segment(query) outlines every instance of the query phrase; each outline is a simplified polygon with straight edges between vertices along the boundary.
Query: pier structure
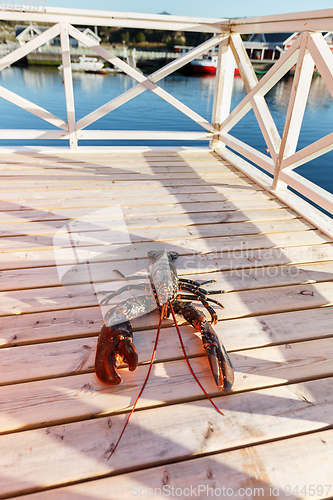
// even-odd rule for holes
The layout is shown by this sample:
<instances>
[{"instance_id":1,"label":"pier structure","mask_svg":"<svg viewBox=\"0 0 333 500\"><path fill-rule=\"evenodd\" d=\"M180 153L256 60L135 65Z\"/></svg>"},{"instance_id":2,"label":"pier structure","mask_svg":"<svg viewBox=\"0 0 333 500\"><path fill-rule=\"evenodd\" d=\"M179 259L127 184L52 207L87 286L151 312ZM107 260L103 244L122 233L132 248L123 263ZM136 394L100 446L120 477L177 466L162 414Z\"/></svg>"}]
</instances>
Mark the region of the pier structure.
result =
<instances>
[{"instance_id":1,"label":"pier structure","mask_svg":"<svg viewBox=\"0 0 333 500\"><path fill-rule=\"evenodd\" d=\"M0 60L0 71L60 34L68 119L61 118L1 86L0 96L45 120L57 128L48 130L0 130L0 139L8 139L8 147L0 149L1 192L0 249L1 282L0 415L0 498L35 500L131 499L136 496L170 497L291 498L332 498L333 406L333 266L332 195L295 172L295 168L333 149L333 132L299 151L297 145L315 64L333 97L333 56L322 34L333 29L333 9L301 13L231 20L188 18L172 16L58 9L48 7L37 12L1 11L1 19L50 23L48 30ZM233 391L225 395L215 386L201 342L189 325L180 320L185 347L195 373L224 416L215 411L188 371L172 320L165 319L151 377L114 455L109 456L146 376L159 320L157 310L133 319L134 341L139 353L139 367L133 372L119 366L123 384L111 387L97 380L93 368L98 333L104 322L95 291L120 279L112 271L117 268L126 275L137 273L148 265L147 251L162 247L180 253L176 265L181 278L217 281L210 286L227 292L217 296L225 308L215 307L219 320L215 330L229 353L236 373ZM212 33L210 39L148 77L143 75L75 29L74 23ZM68 36L76 39L135 79L138 84L81 119L76 119ZM166 131L87 130L87 126L146 90L155 93L201 126L202 132ZM157 85L159 81L216 45L219 53L212 121L204 118ZM297 31L301 34L260 81L256 76L239 34ZM264 96L296 64L283 134L279 134ZM84 147L86 139L191 140L210 140L208 148ZM233 136L232 127L252 109L271 155L265 155ZM242 77L248 95L230 112L235 66ZM56 139L63 145L56 148L28 147L29 139ZM23 149L10 146L10 141L18 138L28 141ZM66 273L77 278L64 283ZM94 279L87 278L86 265Z\"/></svg>"}]
</instances>

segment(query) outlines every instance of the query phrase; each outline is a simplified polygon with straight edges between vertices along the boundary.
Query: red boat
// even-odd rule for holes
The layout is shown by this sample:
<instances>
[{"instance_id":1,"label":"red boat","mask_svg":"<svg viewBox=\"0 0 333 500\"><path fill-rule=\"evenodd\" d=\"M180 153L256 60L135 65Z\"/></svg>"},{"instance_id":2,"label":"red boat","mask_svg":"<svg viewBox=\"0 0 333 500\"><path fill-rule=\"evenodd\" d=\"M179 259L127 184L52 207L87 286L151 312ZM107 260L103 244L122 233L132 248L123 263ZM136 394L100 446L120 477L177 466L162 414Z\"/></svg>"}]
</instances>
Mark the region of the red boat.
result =
<instances>
[{"instance_id":1,"label":"red boat","mask_svg":"<svg viewBox=\"0 0 333 500\"><path fill-rule=\"evenodd\" d=\"M207 54L204 54L202 58L203 59L196 59L191 62L192 67L195 73L214 74L216 74L218 55L216 54L211 55Z\"/></svg>"},{"instance_id":2,"label":"red boat","mask_svg":"<svg viewBox=\"0 0 333 500\"><path fill-rule=\"evenodd\" d=\"M218 54L204 54L202 58L203 59L196 59L190 62L195 73L216 75L218 58ZM235 70L235 75L239 75L239 71L237 67Z\"/></svg>"}]
</instances>

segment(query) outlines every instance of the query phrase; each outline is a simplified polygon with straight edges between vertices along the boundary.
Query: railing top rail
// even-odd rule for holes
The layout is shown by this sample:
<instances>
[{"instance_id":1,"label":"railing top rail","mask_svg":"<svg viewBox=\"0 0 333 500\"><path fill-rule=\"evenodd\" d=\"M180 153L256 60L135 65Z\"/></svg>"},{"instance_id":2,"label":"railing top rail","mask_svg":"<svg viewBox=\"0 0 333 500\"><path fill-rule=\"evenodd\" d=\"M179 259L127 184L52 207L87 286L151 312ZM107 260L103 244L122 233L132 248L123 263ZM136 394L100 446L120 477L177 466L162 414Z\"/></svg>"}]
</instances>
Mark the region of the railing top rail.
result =
<instances>
[{"instance_id":1,"label":"railing top rail","mask_svg":"<svg viewBox=\"0 0 333 500\"><path fill-rule=\"evenodd\" d=\"M0 20L21 21L29 21L50 23L65 22L78 25L90 25L150 29L194 31L213 33L226 32L249 33L278 32L312 30L317 31L333 31L333 9L327 9L277 15L233 19L178 16L158 14L146 14L127 12L119 12L96 10L74 9L50 7L46 7L35 10L17 6L14 10L8 10L0 12Z\"/></svg>"},{"instance_id":2,"label":"railing top rail","mask_svg":"<svg viewBox=\"0 0 333 500\"><path fill-rule=\"evenodd\" d=\"M129 12L108 11L84 9L72 9L52 7L45 7L45 13L64 14L76 16L82 16L91 18L91 16L104 17L118 19L148 20L157 21L163 21L168 20L171 22L182 22L211 23L224 22L230 20L227 18L210 18L202 17L180 16L165 14L157 14Z\"/></svg>"},{"instance_id":3,"label":"railing top rail","mask_svg":"<svg viewBox=\"0 0 333 500\"><path fill-rule=\"evenodd\" d=\"M333 9L321 9L323 10L318 10L286 14L245 18L231 19L229 20L228 27L230 31L240 33L258 33L281 32L292 32L308 30L319 31L329 31L333 30Z\"/></svg>"},{"instance_id":4,"label":"railing top rail","mask_svg":"<svg viewBox=\"0 0 333 500\"><path fill-rule=\"evenodd\" d=\"M290 21L303 21L320 19L333 18L333 8L329 9L323 9L310 11L298 12L265 16L257 16L241 18L234 19L230 19L230 23L237 26L241 25L261 23L281 22Z\"/></svg>"},{"instance_id":5,"label":"railing top rail","mask_svg":"<svg viewBox=\"0 0 333 500\"><path fill-rule=\"evenodd\" d=\"M229 19L187 17L158 14L148 14L94 10L72 9L49 7L41 7L37 10L25 9L25 6L0 12L0 20L9 21L29 21L47 23L52 23L65 22L76 25L91 25L115 27L121 27L147 29L156 29L178 31L193 31L200 32L217 33L221 31L220 26L229 23Z\"/></svg>"}]
</instances>

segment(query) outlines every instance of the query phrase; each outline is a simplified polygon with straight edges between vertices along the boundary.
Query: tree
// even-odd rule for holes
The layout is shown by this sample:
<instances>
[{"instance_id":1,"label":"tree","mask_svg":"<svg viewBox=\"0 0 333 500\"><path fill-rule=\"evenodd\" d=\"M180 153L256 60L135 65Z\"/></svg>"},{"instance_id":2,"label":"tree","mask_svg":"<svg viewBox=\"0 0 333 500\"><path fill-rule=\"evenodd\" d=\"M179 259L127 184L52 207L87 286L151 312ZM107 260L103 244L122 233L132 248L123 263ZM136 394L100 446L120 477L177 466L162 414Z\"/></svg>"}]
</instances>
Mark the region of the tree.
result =
<instances>
[{"instance_id":1,"label":"tree","mask_svg":"<svg viewBox=\"0 0 333 500\"><path fill-rule=\"evenodd\" d=\"M136 39L138 43L141 43L146 41L146 38L144 33L143 32L139 32L136 36Z\"/></svg>"},{"instance_id":2,"label":"tree","mask_svg":"<svg viewBox=\"0 0 333 500\"><path fill-rule=\"evenodd\" d=\"M130 35L128 31L127 31L121 34L121 36L122 42L126 42L124 43L129 44L130 40Z\"/></svg>"},{"instance_id":3,"label":"tree","mask_svg":"<svg viewBox=\"0 0 333 500\"><path fill-rule=\"evenodd\" d=\"M179 37L173 39L173 43L174 47L176 45L184 46L185 44L185 42L183 38L177 38Z\"/></svg>"}]
</instances>

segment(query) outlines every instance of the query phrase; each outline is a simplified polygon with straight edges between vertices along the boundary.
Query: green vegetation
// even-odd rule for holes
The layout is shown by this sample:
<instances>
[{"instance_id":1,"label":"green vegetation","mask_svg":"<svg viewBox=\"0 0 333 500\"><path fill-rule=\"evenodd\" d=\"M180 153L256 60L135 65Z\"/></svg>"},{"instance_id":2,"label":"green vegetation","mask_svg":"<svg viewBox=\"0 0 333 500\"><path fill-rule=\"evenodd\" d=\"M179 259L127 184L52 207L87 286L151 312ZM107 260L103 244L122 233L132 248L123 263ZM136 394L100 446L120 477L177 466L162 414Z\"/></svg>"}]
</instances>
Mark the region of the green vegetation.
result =
<instances>
[{"instance_id":1,"label":"green vegetation","mask_svg":"<svg viewBox=\"0 0 333 500\"><path fill-rule=\"evenodd\" d=\"M213 35L204 33L174 31L145 29L123 28L99 26L98 29L98 34L101 38L101 43L113 45L120 44L125 44L133 47L155 49L163 49L173 50L175 45L198 46ZM20 24L27 24L23 22L7 21L0 21L0 38L4 44L7 41L16 41L15 34L15 25ZM84 28L88 27L94 32L95 26L80 26L80 28ZM42 23L34 23L38 25Z\"/></svg>"},{"instance_id":2,"label":"green vegetation","mask_svg":"<svg viewBox=\"0 0 333 500\"><path fill-rule=\"evenodd\" d=\"M175 45L183 45L196 46L208 39L212 35L203 33L179 32L146 29L142 30L131 28L127 29L108 27L100 27L98 30L98 34L102 39L102 43L113 45L123 43L130 46L137 46L143 48L150 48L157 47L172 50Z\"/></svg>"}]
</instances>

